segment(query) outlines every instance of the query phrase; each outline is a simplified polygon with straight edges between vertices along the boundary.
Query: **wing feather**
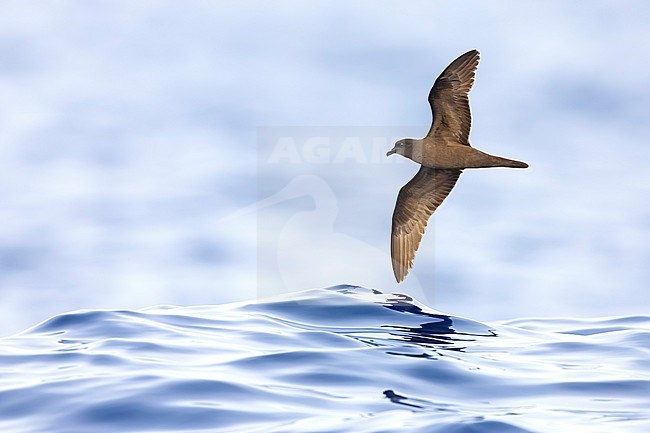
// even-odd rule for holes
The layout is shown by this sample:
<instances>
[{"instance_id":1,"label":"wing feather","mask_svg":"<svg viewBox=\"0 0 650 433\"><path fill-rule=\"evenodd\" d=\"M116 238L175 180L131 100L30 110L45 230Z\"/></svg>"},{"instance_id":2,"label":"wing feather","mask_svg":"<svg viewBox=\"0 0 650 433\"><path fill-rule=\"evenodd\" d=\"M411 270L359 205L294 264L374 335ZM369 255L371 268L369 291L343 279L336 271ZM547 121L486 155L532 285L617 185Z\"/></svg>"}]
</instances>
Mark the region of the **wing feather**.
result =
<instances>
[{"instance_id":1,"label":"wing feather","mask_svg":"<svg viewBox=\"0 0 650 433\"><path fill-rule=\"evenodd\" d=\"M399 192L392 220L391 249L392 266L396 280L400 282L405 278L412 266L415 253L419 245L430 217L437 208L449 194L460 176L462 170L438 170L422 166L418 172Z\"/></svg>"},{"instance_id":2,"label":"wing feather","mask_svg":"<svg viewBox=\"0 0 650 433\"><path fill-rule=\"evenodd\" d=\"M468 94L472 87L480 56L479 51L471 50L457 58L444 70L436 80L429 94L428 100L432 111L432 125L428 135L437 137L454 139L462 144L469 145L469 135L471 127L471 114Z\"/></svg>"}]
</instances>

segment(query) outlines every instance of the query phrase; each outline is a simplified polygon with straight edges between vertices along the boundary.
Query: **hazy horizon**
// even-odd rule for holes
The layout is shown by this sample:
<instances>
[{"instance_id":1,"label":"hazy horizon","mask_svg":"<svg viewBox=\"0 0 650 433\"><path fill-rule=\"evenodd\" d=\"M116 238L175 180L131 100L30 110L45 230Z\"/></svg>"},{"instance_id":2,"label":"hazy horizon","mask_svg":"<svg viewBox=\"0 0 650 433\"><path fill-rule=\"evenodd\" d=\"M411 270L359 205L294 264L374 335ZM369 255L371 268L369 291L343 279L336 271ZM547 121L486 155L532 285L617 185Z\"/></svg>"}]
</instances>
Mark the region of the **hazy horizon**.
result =
<instances>
[{"instance_id":1,"label":"hazy horizon","mask_svg":"<svg viewBox=\"0 0 650 433\"><path fill-rule=\"evenodd\" d=\"M465 2L277 2L272 5L248 1L235 3L116 2L6 3L0 21L0 214L0 337L22 330L56 314L78 309L137 308L161 304L216 304L335 284L355 284L390 292L406 293L446 313L484 321L536 316L584 317L647 314L650 307L648 225L648 139L650 5L640 1L575 3ZM431 221L407 281L395 284L388 256L390 220L398 190L416 173L418 165L384 155L396 138L424 136L431 123L427 95L436 77L455 57L475 47L482 54L470 100L473 117L471 144L483 151L529 162L529 170L467 170Z\"/></svg>"}]
</instances>

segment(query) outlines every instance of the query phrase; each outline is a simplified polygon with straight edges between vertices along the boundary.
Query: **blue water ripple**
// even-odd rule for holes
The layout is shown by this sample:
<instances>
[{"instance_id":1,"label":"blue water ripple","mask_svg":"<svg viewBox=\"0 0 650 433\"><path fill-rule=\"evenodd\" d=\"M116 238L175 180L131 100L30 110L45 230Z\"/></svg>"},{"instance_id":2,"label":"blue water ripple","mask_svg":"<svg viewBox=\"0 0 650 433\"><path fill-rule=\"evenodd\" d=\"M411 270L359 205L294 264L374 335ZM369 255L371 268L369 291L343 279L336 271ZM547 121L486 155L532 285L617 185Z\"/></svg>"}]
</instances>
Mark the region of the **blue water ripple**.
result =
<instances>
[{"instance_id":1,"label":"blue water ripple","mask_svg":"<svg viewBox=\"0 0 650 433\"><path fill-rule=\"evenodd\" d=\"M522 319L487 324L434 311L406 296L351 286L338 286L326 289L312 290L256 302L190 307L158 306L136 311L80 311L59 315L15 336L0 339L0 431L40 433L135 432L438 432L443 433L604 432L650 432L650 316L591 319Z\"/></svg>"}]
</instances>

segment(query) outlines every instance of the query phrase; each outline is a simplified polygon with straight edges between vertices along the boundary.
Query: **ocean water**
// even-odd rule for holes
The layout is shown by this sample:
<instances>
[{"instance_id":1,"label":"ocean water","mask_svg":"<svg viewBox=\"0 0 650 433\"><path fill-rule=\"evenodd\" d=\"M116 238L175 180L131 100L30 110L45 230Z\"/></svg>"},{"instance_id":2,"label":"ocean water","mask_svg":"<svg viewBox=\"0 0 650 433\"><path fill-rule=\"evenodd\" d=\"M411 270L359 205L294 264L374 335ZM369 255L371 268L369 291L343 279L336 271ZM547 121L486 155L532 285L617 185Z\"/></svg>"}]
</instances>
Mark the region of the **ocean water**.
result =
<instances>
[{"instance_id":1,"label":"ocean water","mask_svg":"<svg viewBox=\"0 0 650 433\"><path fill-rule=\"evenodd\" d=\"M211 306L177 307L165 306L133 311L79 311L56 316L16 336L0 339L0 431L37 433L140 432L462 432L509 433L532 432L650 432L650 316L618 317L599 319L521 319L507 322L483 323L438 312L402 295L350 286L300 292L262 301Z\"/></svg>"}]
</instances>

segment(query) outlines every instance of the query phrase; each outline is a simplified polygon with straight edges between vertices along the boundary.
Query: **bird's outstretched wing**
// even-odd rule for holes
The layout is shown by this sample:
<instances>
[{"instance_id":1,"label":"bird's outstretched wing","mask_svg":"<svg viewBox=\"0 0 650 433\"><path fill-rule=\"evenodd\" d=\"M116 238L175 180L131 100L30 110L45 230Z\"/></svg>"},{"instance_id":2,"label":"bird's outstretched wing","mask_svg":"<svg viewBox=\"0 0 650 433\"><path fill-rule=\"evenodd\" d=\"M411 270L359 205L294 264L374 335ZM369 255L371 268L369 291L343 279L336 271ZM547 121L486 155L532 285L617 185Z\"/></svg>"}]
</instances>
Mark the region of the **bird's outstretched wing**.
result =
<instances>
[{"instance_id":1,"label":"bird's outstretched wing","mask_svg":"<svg viewBox=\"0 0 650 433\"><path fill-rule=\"evenodd\" d=\"M471 125L471 115L468 94L473 84L476 70L480 56L478 51L472 50L460 56L447 67L436 80L429 94L428 100L432 110L432 126L427 136L445 137L454 139L462 144L469 145L469 136Z\"/></svg>"},{"instance_id":2,"label":"bird's outstretched wing","mask_svg":"<svg viewBox=\"0 0 650 433\"><path fill-rule=\"evenodd\" d=\"M456 183L462 170L442 170L429 168L422 166L418 172L399 192L392 220L391 251L392 264L395 277L397 282L401 282L406 276L412 266L413 260L425 230L429 218L448 195Z\"/></svg>"}]
</instances>

